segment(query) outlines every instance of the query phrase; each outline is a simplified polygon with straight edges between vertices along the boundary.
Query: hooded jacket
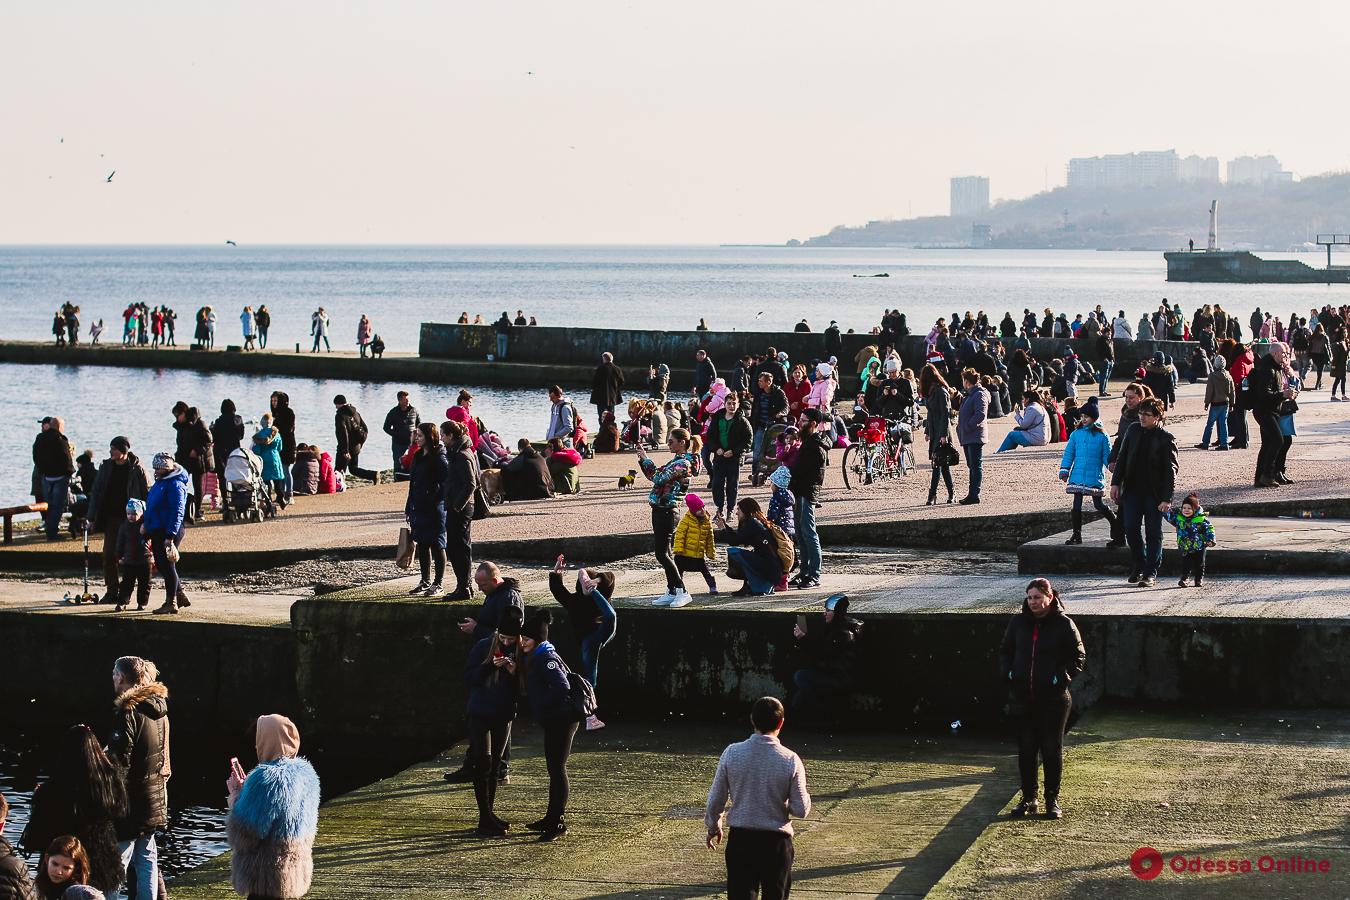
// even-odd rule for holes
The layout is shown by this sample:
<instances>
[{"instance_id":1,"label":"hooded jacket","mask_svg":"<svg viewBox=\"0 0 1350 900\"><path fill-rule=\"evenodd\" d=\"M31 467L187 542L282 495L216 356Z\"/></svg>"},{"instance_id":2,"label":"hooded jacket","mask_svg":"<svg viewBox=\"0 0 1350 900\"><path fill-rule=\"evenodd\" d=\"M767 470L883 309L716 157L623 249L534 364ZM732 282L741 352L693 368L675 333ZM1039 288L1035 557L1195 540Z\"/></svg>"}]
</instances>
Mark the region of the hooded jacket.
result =
<instances>
[{"instance_id":1,"label":"hooded jacket","mask_svg":"<svg viewBox=\"0 0 1350 900\"><path fill-rule=\"evenodd\" d=\"M570 690L567 674L568 670L552 644L542 640L528 658L526 666L526 687L532 715L536 722L543 724L567 720L573 716L570 700Z\"/></svg>"},{"instance_id":2,"label":"hooded jacket","mask_svg":"<svg viewBox=\"0 0 1350 900\"><path fill-rule=\"evenodd\" d=\"M1171 368L1165 363L1159 363L1151 360L1144 365L1144 375L1141 382L1149 388L1155 397L1162 398L1168 398L1174 391Z\"/></svg>"},{"instance_id":3,"label":"hooded jacket","mask_svg":"<svg viewBox=\"0 0 1350 900\"><path fill-rule=\"evenodd\" d=\"M1185 517L1178 508L1170 510L1163 517L1176 528L1178 547L1183 554L1198 553L1215 540L1213 527L1204 509L1198 509L1191 517Z\"/></svg>"},{"instance_id":4,"label":"hooded jacket","mask_svg":"<svg viewBox=\"0 0 1350 900\"><path fill-rule=\"evenodd\" d=\"M488 657L494 637L490 635L475 643L468 656L465 669L465 682L468 696L466 712L469 716L481 718L494 723L514 721L520 689L520 680L504 669L496 667Z\"/></svg>"},{"instance_id":5,"label":"hooded jacket","mask_svg":"<svg viewBox=\"0 0 1350 900\"><path fill-rule=\"evenodd\" d=\"M321 786L318 776L311 764L302 757L282 757L261 763L249 772L227 818L227 838L231 851L231 879L234 889L242 895L287 898L302 898L309 890L313 872L312 849L317 830Z\"/></svg>"},{"instance_id":6,"label":"hooded jacket","mask_svg":"<svg viewBox=\"0 0 1350 900\"><path fill-rule=\"evenodd\" d=\"M8 841L0 836L0 900L38 900L38 895L29 876L27 864L16 854Z\"/></svg>"},{"instance_id":7,"label":"hooded jacket","mask_svg":"<svg viewBox=\"0 0 1350 900\"><path fill-rule=\"evenodd\" d=\"M1232 377L1226 369L1221 367L1215 367L1208 376L1204 401L1205 407L1231 405L1235 399L1235 387Z\"/></svg>"},{"instance_id":8,"label":"hooded jacket","mask_svg":"<svg viewBox=\"0 0 1350 900\"><path fill-rule=\"evenodd\" d=\"M108 740L108 752L111 759L125 770L127 779L128 816L117 824L119 837L125 841L167 824L167 795L165 774L168 767L169 724L166 686L159 681L130 688L115 699L116 716L113 729Z\"/></svg>"},{"instance_id":9,"label":"hooded jacket","mask_svg":"<svg viewBox=\"0 0 1350 900\"><path fill-rule=\"evenodd\" d=\"M677 525L673 540L673 555L696 559L716 559L715 543L711 516L697 517L690 511L686 511Z\"/></svg>"},{"instance_id":10,"label":"hooded jacket","mask_svg":"<svg viewBox=\"0 0 1350 900\"><path fill-rule=\"evenodd\" d=\"M360 414L352 404L348 403L336 409L335 416L335 434L338 457L358 455L363 447L368 434L368 430Z\"/></svg>"},{"instance_id":11,"label":"hooded jacket","mask_svg":"<svg viewBox=\"0 0 1350 900\"><path fill-rule=\"evenodd\" d=\"M578 639L584 638L598 627L597 619L600 614L599 604L591 595L580 590L569 591L565 588L562 575L556 572L551 572L549 578L550 589L555 599L567 612L568 622ZM613 573L608 571L599 571L595 590L607 600L613 600L615 579Z\"/></svg>"},{"instance_id":12,"label":"hooded jacket","mask_svg":"<svg viewBox=\"0 0 1350 900\"><path fill-rule=\"evenodd\" d=\"M1060 475L1068 477L1067 484L1071 487L1085 488L1098 492L1103 491L1106 471L1111 449L1111 442L1098 420L1090 425L1074 429L1067 442L1060 463Z\"/></svg>"},{"instance_id":13,"label":"hooded jacket","mask_svg":"<svg viewBox=\"0 0 1350 900\"><path fill-rule=\"evenodd\" d=\"M1055 599L1046 615L1038 619L1025 601L1021 611L1013 616L1005 632L1000 653L1000 674L1009 683L1014 702L1024 703L1040 698L1047 699L1066 690L1084 668L1086 656L1082 638L1073 620L1065 614L1062 601Z\"/></svg>"},{"instance_id":14,"label":"hooded jacket","mask_svg":"<svg viewBox=\"0 0 1350 900\"><path fill-rule=\"evenodd\" d=\"M147 532L161 531L170 536L177 535L183 528L188 493L189 475L183 467L179 466L162 477L158 477L150 487L146 499L146 508L143 523Z\"/></svg>"},{"instance_id":15,"label":"hooded jacket","mask_svg":"<svg viewBox=\"0 0 1350 900\"><path fill-rule=\"evenodd\" d=\"M212 450L217 471L222 471L231 452L241 446L245 431L245 427L242 417L236 414L221 414L210 427L212 439Z\"/></svg>"},{"instance_id":16,"label":"hooded jacket","mask_svg":"<svg viewBox=\"0 0 1350 900\"><path fill-rule=\"evenodd\" d=\"M494 589L485 595L482 605L476 617L476 626L473 632L475 642L491 636L503 621L503 615L508 605L520 609L523 619L524 605L517 579L507 577Z\"/></svg>"},{"instance_id":17,"label":"hooded jacket","mask_svg":"<svg viewBox=\"0 0 1350 900\"><path fill-rule=\"evenodd\" d=\"M125 463L120 466L109 458L101 463L90 495L88 517L93 531L102 531L109 523L109 516L118 517L124 514L125 501L132 499L146 500L152 476L138 457L129 451ZM106 500L110 490L123 501L120 508L110 510ZM125 478L125 495L112 488L114 478Z\"/></svg>"}]
</instances>

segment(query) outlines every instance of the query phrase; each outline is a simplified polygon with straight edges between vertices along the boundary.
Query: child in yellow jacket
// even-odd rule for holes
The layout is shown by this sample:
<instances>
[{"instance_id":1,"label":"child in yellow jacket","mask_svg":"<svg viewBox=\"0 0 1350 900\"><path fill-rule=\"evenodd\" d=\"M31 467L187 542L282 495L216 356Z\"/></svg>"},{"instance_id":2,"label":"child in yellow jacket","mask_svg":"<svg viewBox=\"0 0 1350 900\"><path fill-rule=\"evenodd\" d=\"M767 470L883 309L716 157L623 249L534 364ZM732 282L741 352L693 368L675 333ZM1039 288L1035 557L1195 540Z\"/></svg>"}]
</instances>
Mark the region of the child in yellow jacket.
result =
<instances>
[{"instance_id":1,"label":"child in yellow jacket","mask_svg":"<svg viewBox=\"0 0 1350 900\"><path fill-rule=\"evenodd\" d=\"M709 561L717 559L711 517L706 510L704 502L697 494L686 494L684 499L687 509L677 526L673 540L673 548L676 565L680 572L700 572L706 581L711 595L718 595L716 580L709 567Z\"/></svg>"}]
</instances>

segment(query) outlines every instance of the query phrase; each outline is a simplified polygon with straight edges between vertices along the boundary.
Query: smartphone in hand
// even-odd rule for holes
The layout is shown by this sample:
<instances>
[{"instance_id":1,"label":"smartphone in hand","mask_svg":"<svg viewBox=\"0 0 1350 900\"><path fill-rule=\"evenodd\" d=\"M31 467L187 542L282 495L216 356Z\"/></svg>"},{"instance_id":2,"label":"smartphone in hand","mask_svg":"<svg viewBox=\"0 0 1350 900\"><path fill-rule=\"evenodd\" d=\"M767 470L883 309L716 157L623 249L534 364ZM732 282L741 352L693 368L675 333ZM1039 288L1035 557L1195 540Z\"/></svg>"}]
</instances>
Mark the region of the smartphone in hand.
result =
<instances>
[{"instance_id":1,"label":"smartphone in hand","mask_svg":"<svg viewBox=\"0 0 1350 900\"><path fill-rule=\"evenodd\" d=\"M807 617L803 614L798 614L796 617L796 626L804 632L807 631Z\"/></svg>"}]
</instances>

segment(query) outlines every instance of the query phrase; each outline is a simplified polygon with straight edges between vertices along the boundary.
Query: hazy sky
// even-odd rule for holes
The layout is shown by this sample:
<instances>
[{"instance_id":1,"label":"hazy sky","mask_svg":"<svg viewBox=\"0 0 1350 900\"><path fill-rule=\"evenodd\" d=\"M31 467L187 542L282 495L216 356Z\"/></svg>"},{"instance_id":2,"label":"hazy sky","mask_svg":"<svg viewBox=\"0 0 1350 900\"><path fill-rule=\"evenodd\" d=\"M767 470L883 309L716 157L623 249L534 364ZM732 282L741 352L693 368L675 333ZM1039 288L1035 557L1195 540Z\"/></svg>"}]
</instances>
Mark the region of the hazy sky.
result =
<instances>
[{"instance_id":1,"label":"hazy sky","mask_svg":"<svg viewBox=\"0 0 1350 900\"><path fill-rule=\"evenodd\" d=\"M1343 82L1350 6L1328 3L1276 8L1264 3L834 2L546 2L178 2L8 4L0 31L0 243L267 242L553 243L778 242L872 219L946 212L950 175L988 174L993 197L1020 197L1061 182L1069 156L1168 148L1221 157L1272 152L1299 176L1350 167L1350 125L1341 99L1323 87Z\"/></svg>"}]
</instances>

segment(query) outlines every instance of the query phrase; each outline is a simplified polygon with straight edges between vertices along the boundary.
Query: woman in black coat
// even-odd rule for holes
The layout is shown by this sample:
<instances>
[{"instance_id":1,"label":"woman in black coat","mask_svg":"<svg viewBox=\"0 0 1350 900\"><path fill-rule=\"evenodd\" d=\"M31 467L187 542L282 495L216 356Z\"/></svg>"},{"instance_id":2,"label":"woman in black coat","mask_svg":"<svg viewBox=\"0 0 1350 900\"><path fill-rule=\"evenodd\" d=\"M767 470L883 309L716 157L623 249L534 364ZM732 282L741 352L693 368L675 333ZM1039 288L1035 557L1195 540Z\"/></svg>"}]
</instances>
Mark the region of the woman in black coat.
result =
<instances>
[{"instance_id":1,"label":"woman in black coat","mask_svg":"<svg viewBox=\"0 0 1350 900\"><path fill-rule=\"evenodd\" d=\"M71 835L77 838L88 854L90 865L89 884L110 896L124 880L115 821L127 815L127 791L123 773L104 752L97 738L86 725L70 727L63 737L55 765L48 779L33 794L29 823L23 834L23 847L28 852L43 852L56 837Z\"/></svg>"},{"instance_id":2,"label":"woman in black coat","mask_svg":"<svg viewBox=\"0 0 1350 900\"><path fill-rule=\"evenodd\" d=\"M1068 686L1083 670L1086 657L1083 642L1075 623L1065 614L1062 600L1046 578L1035 579L1028 584L1022 610L1011 619L1003 639L1000 656L1000 672L1010 686L1012 712L1017 721L1022 800L1011 813L1017 817L1037 812L1038 754L1044 766L1046 818L1058 819L1062 814L1058 802L1063 764L1063 738L1072 704Z\"/></svg>"},{"instance_id":3,"label":"woman in black coat","mask_svg":"<svg viewBox=\"0 0 1350 900\"><path fill-rule=\"evenodd\" d=\"M950 414L951 410L950 389L946 381L933 365L929 364L921 373L921 386L925 393L927 415L925 425L925 431L929 440L929 453L932 469L927 505L935 505L939 477L944 481L947 491L947 503L953 503L954 489L950 466L941 460L950 446L951 423Z\"/></svg>"},{"instance_id":4,"label":"woman in black coat","mask_svg":"<svg viewBox=\"0 0 1350 900\"><path fill-rule=\"evenodd\" d=\"M417 446L409 471L409 488L405 511L412 538L416 544L416 552L422 579L409 593L432 597L441 595L446 561L446 511L444 491L449 469L448 457L438 428L430 422L422 422L414 434L414 441ZM432 560L435 564L434 582L432 578Z\"/></svg>"},{"instance_id":5,"label":"woman in black coat","mask_svg":"<svg viewBox=\"0 0 1350 900\"><path fill-rule=\"evenodd\" d=\"M745 583L735 592L733 596L763 596L773 593L775 586L784 576L782 561L778 555L776 538L769 526L768 520L757 501L751 498L741 498L737 504L737 527L731 530L719 512L713 523L718 529L716 541L730 545L728 551L729 577L731 565L739 566Z\"/></svg>"},{"instance_id":6,"label":"woman in black coat","mask_svg":"<svg viewBox=\"0 0 1350 900\"><path fill-rule=\"evenodd\" d=\"M175 459L190 475L193 488L192 494L189 498L186 515L191 519L198 522L202 519L203 473L215 470L212 434L207 424L201 419L199 410L180 401L172 409L175 419L174 427L177 433Z\"/></svg>"},{"instance_id":7,"label":"woman in black coat","mask_svg":"<svg viewBox=\"0 0 1350 900\"><path fill-rule=\"evenodd\" d=\"M467 765L472 768L475 797L479 812L477 834L482 837L502 837L510 825L495 814L494 807L502 757L509 742L522 680L521 658L518 643L522 622L522 612L518 607L508 606L495 633L479 640L470 651L465 670L469 746Z\"/></svg>"},{"instance_id":8,"label":"woman in black coat","mask_svg":"<svg viewBox=\"0 0 1350 900\"><path fill-rule=\"evenodd\" d=\"M275 391L270 397L273 420L273 425L278 431L282 439L281 460L286 473L285 490L287 503L293 498L294 486L292 468L296 458L296 415L289 405L289 396L285 392Z\"/></svg>"}]
</instances>

